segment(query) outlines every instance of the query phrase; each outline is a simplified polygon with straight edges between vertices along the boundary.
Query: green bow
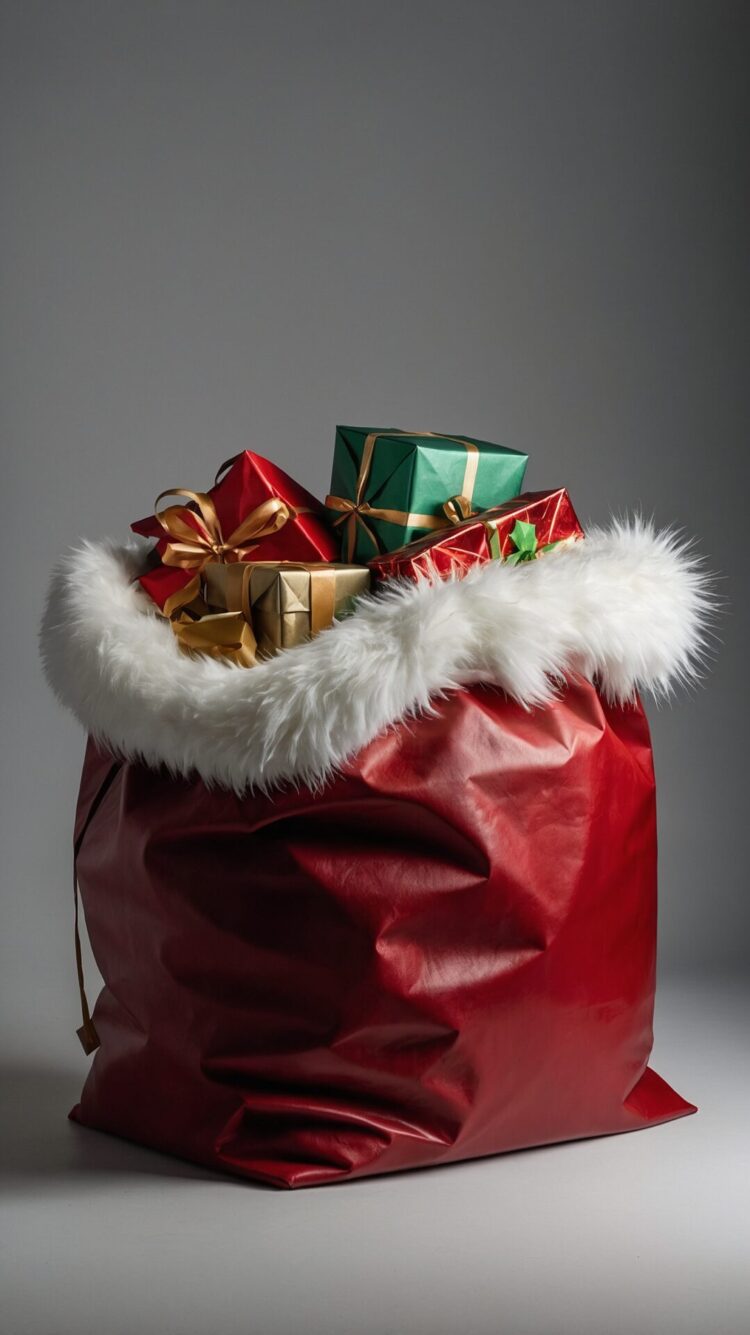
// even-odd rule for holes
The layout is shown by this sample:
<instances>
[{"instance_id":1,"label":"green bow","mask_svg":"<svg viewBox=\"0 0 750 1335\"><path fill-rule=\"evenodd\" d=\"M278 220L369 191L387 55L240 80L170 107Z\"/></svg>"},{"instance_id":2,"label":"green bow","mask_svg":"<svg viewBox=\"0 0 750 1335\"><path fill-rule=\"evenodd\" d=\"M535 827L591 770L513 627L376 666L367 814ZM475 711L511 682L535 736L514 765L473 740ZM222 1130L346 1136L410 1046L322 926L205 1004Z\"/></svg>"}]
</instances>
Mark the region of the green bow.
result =
<instances>
[{"instance_id":1,"label":"green bow","mask_svg":"<svg viewBox=\"0 0 750 1335\"><path fill-rule=\"evenodd\" d=\"M515 565L533 560L543 553L558 545L556 542L548 543L539 548L535 525L518 520L509 536L516 549L512 554L507 557L505 563L509 565Z\"/></svg>"}]
</instances>

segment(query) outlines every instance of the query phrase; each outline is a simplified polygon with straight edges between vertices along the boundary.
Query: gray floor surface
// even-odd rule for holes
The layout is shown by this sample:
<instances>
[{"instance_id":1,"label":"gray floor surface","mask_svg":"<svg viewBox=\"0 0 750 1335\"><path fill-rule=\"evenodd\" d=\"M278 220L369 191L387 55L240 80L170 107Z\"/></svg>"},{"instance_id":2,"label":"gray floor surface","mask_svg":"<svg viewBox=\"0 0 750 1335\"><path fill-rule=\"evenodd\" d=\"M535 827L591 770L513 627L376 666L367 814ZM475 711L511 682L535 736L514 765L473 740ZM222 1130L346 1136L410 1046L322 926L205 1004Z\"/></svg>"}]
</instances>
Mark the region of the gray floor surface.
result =
<instances>
[{"instance_id":1,"label":"gray floor surface","mask_svg":"<svg viewBox=\"0 0 750 1335\"><path fill-rule=\"evenodd\" d=\"M702 1109L698 1116L636 1134L563 1145L438 1169L289 1194L241 1184L78 1127L65 1120L86 1068L74 1049L50 1058L37 1039L3 1055L1 1335L361 1335L675 1335L743 1335L750 1330L750 1158L747 1128L750 1105L750 990L735 980L664 981L657 1009L656 1069Z\"/></svg>"}]
</instances>

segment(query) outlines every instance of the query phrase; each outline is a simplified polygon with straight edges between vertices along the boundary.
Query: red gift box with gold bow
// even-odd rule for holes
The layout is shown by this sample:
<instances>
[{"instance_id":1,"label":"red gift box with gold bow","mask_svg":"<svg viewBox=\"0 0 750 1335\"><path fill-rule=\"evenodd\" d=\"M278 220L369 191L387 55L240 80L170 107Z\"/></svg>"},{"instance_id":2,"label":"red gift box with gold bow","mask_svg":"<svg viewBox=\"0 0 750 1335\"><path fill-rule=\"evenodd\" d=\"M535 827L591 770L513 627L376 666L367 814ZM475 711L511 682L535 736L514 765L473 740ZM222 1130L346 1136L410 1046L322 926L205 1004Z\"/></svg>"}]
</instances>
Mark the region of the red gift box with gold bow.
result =
<instances>
[{"instance_id":1,"label":"red gift box with gold bow","mask_svg":"<svg viewBox=\"0 0 750 1335\"><path fill-rule=\"evenodd\" d=\"M139 577L139 582L167 616L172 616L199 594L202 570L209 561L234 562L251 559L270 561L328 562L337 559L339 544L326 522L323 508L312 495L267 459L251 451L244 451L221 465L213 487L206 494L178 487L165 489L157 498L154 514L131 525L132 530L142 536L157 539L154 566ZM168 497L183 497L186 503L159 508L160 502Z\"/></svg>"}]
</instances>

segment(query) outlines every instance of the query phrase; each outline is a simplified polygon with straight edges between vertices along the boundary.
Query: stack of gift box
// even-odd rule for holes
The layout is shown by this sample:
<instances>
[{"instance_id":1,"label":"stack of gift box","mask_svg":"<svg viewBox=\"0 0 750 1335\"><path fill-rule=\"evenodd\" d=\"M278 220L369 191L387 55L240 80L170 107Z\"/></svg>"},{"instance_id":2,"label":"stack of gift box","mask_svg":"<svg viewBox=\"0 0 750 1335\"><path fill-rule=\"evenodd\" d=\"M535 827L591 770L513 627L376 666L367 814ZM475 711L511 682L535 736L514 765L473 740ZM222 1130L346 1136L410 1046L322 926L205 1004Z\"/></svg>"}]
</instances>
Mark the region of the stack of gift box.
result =
<instances>
[{"instance_id":1,"label":"stack of gift box","mask_svg":"<svg viewBox=\"0 0 750 1335\"><path fill-rule=\"evenodd\" d=\"M158 496L153 516L133 524L134 532L157 541L139 581L168 621L185 652L209 654L246 667L311 638L351 612L360 596L390 580L459 578L477 564L496 560L511 565L535 560L559 544L584 537L566 489L521 493L528 456L509 448L468 437L385 429L337 427L331 486L323 505L272 462L248 450L223 464L209 492L171 489Z\"/></svg>"}]
</instances>

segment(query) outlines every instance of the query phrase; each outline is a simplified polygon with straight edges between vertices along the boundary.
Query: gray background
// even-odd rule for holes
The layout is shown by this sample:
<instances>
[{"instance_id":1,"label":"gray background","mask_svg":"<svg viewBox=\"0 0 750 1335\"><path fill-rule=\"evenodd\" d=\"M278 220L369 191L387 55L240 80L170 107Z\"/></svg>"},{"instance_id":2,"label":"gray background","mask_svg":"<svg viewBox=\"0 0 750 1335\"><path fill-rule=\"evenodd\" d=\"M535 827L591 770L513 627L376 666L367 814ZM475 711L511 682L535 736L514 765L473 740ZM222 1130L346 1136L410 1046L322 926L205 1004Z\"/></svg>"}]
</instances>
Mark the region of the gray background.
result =
<instances>
[{"instance_id":1,"label":"gray background","mask_svg":"<svg viewBox=\"0 0 750 1335\"><path fill-rule=\"evenodd\" d=\"M750 7L745 3L505 3L212 2L23 3L2 7L2 554L6 598L3 634L3 916L0 967L10 1112L4 1140L12 1203L11 1332L191 1331L248 1329L255 1309L267 1331L421 1330L444 1331L496 1331L512 1309L511 1332L618 1329L635 1319L646 1329L735 1329L741 1226L715 1185L746 1182L736 1077L745 994L727 981L745 968L748 929L746 760L747 628L748 78ZM165 485L206 486L218 462L247 445L271 456L319 495L326 489L336 421L465 432L527 449L531 487L567 484L584 522L637 508L696 534L728 600L717 661L703 690L651 715L660 788L661 949L666 1028L674 1040L661 1065L707 1108L702 1119L640 1136L292 1199L240 1190L64 1124L85 1066L71 1034L77 1020L71 933L70 832L83 738L46 692L36 659L36 628L51 563L78 536L123 535ZM611 1282L576 1286L572 1278L605 1235ZM167 1295L200 1270L202 1284L178 1315ZM547 1256L551 1307L529 1261L536 1243ZM481 1211L489 1182L494 1210L510 1200L519 1225ZM498 1283L495 1245L516 1260ZM657 1318L644 1266L666 1305ZM694 1248L706 1284L690 1289ZM235 1261L250 1288L232 1293ZM236 1212L252 1213L252 1248ZM211 1258L213 1281L197 1267L197 1255ZM305 1251L290 1266L288 1235ZM685 1224L702 1214L704 1234Z\"/></svg>"}]
</instances>

